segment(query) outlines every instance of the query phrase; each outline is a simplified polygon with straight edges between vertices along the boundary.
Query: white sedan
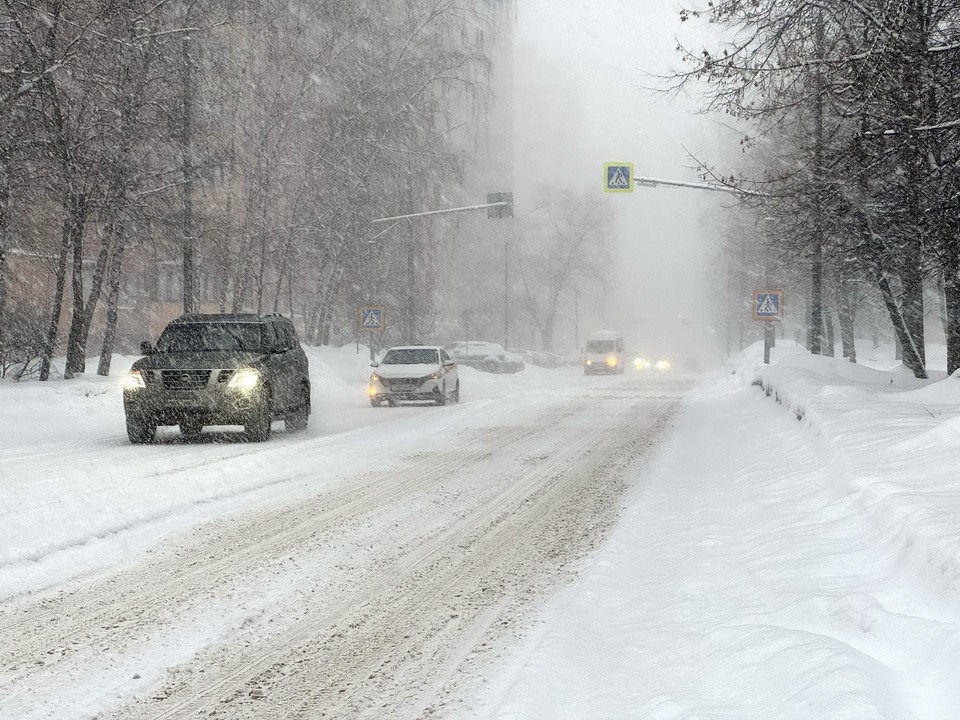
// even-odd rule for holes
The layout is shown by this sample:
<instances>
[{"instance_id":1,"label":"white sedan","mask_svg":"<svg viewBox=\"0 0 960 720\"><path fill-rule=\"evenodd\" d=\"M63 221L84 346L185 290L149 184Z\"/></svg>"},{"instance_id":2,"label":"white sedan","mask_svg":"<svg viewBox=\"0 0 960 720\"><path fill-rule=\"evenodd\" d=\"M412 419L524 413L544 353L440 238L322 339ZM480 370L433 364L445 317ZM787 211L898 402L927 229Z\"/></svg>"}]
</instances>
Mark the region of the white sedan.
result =
<instances>
[{"instance_id":1,"label":"white sedan","mask_svg":"<svg viewBox=\"0 0 960 720\"><path fill-rule=\"evenodd\" d=\"M368 389L371 406L378 407L385 403L393 406L403 402L431 402L439 405L459 401L460 387L456 364L443 348L434 346L402 346L389 349L380 362L371 364L375 369L370 378Z\"/></svg>"}]
</instances>

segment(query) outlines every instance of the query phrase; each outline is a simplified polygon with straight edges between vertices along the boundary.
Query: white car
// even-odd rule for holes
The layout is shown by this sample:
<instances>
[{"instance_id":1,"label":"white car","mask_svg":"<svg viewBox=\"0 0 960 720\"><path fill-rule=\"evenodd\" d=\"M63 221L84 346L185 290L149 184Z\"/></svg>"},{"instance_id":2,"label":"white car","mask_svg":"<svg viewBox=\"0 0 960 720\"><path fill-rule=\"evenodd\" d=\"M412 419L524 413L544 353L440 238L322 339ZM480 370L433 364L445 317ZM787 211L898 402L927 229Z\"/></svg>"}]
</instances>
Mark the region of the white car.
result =
<instances>
[{"instance_id":1,"label":"white car","mask_svg":"<svg viewBox=\"0 0 960 720\"><path fill-rule=\"evenodd\" d=\"M375 369L370 377L368 392L371 405L376 408L386 403L392 407L402 402L432 402L438 405L445 405L448 401L459 402L460 388L457 366L443 348L434 346L402 346L390 348L379 362L370 364Z\"/></svg>"}]
</instances>

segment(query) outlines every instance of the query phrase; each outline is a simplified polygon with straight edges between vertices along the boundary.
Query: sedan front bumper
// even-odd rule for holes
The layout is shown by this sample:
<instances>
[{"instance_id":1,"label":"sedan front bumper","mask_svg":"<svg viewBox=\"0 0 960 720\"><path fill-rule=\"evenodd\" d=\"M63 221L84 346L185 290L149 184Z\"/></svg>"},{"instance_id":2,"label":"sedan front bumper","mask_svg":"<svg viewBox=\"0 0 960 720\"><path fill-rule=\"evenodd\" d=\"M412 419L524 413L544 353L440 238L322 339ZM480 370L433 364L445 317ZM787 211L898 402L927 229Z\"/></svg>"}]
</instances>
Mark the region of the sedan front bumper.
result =
<instances>
[{"instance_id":1,"label":"sedan front bumper","mask_svg":"<svg viewBox=\"0 0 960 720\"><path fill-rule=\"evenodd\" d=\"M435 402L442 392L440 379L430 379L425 381L421 378L381 378L377 380L371 379L369 387L369 394L372 401L407 402Z\"/></svg>"}]
</instances>

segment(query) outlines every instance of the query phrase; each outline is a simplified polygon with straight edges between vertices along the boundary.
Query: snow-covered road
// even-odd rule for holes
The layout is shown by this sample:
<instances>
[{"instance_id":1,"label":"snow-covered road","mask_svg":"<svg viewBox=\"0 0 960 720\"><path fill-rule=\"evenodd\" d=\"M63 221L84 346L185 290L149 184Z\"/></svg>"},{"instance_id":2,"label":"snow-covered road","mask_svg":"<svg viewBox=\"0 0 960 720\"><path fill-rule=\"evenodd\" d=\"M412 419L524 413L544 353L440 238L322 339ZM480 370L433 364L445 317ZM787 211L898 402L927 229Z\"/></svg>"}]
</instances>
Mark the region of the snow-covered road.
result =
<instances>
[{"instance_id":1,"label":"snow-covered road","mask_svg":"<svg viewBox=\"0 0 960 720\"><path fill-rule=\"evenodd\" d=\"M45 428L10 425L0 470L3 553L0 557L0 638L0 718L194 718L200 713L232 718L363 717L415 718L443 707L462 676L508 646L545 597L575 570L577 560L601 541L617 516L629 468L643 462L677 409L689 379L596 378L531 369L525 376L497 378L466 373L475 382L459 407L374 409L362 405L362 385L319 386L314 406L322 409L306 435L277 434L266 446L232 442L224 433L186 444L171 430L150 447L129 446L123 438L114 383L91 380L57 386L6 386L8 414L44 407Z\"/></svg>"},{"instance_id":2,"label":"snow-covered road","mask_svg":"<svg viewBox=\"0 0 960 720\"><path fill-rule=\"evenodd\" d=\"M960 717L960 485L960 379L939 377L920 382L877 351L874 369L808 354L785 343L767 368L749 353L704 381L666 374L584 378L573 368L494 376L463 369L464 402L446 407L369 408L363 393L368 366L352 349L312 351L315 416L308 431L249 446L228 433L212 433L191 444L169 430L151 446L131 447L124 438L116 380L87 378L68 383L0 383L0 720L104 720L170 718L443 718L447 720L694 720L698 718L909 720Z\"/></svg>"}]
</instances>

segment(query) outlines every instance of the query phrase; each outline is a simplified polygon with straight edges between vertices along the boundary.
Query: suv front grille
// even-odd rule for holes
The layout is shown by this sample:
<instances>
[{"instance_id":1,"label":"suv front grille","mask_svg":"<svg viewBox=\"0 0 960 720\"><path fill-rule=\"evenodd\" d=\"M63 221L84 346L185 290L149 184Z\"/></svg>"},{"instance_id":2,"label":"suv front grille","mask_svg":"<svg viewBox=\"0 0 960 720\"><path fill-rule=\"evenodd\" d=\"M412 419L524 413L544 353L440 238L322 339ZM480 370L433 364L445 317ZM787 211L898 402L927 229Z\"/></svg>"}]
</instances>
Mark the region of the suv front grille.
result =
<instances>
[{"instance_id":1,"label":"suv front grille","mask_svg":"<svg viewBox=\"0 0 960 720\"><path fill-rule=\"evenodd\" d=\"M165 370L161 371L164 388L170 390L191 390L200 389L206 386L210 376L211 371L207 369L203 370Z\"/></svg>"}]
</instances>

